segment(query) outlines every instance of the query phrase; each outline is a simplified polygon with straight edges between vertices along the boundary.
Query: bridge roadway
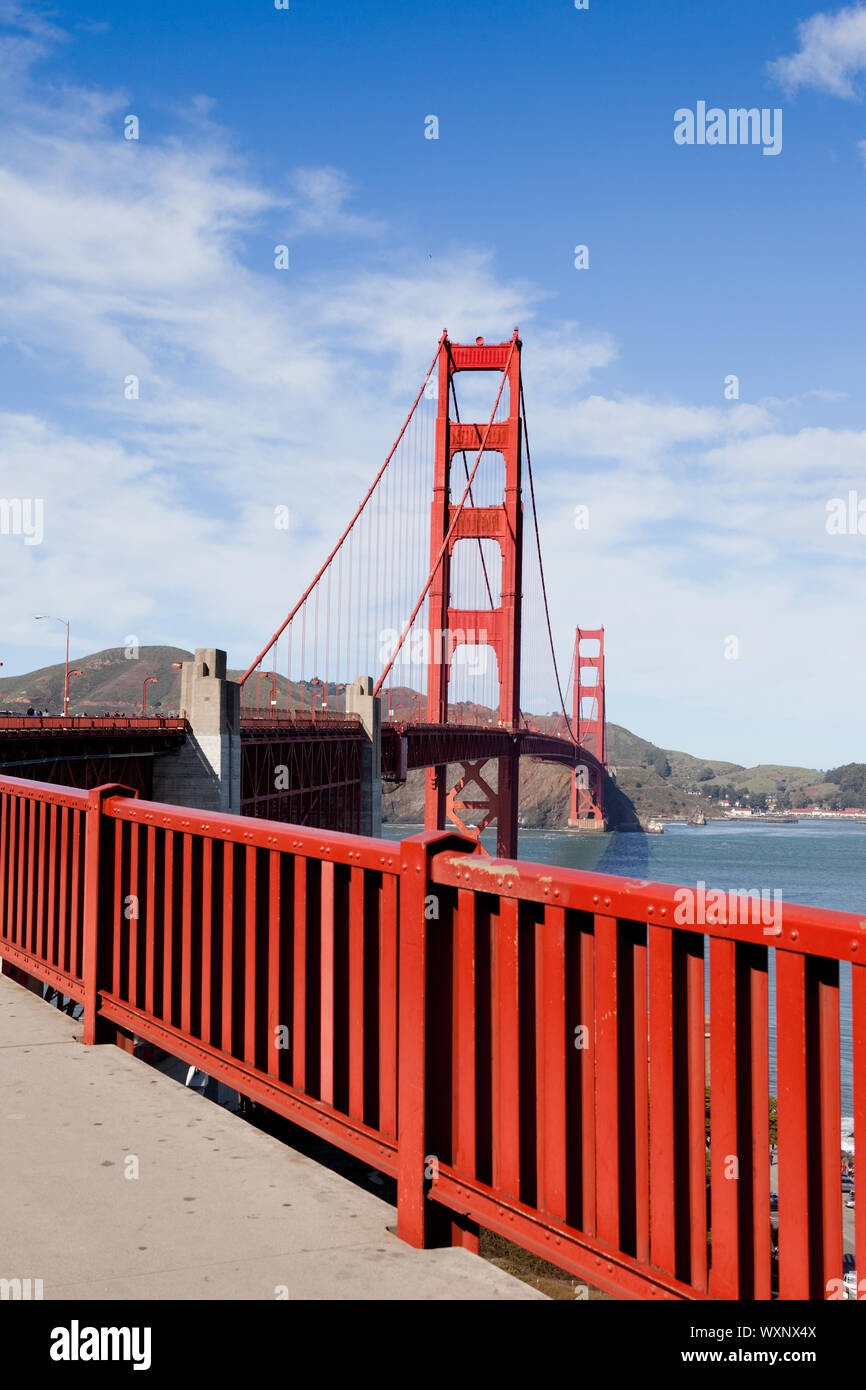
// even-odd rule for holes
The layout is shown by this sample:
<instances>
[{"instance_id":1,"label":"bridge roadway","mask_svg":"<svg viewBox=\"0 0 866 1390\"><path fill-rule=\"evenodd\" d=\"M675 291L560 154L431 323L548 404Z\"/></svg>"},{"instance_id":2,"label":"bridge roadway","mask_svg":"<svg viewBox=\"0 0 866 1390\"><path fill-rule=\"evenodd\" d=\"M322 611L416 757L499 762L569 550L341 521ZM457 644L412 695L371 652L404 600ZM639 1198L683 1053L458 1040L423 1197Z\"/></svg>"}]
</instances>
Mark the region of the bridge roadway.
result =
<instances>
[{"instance_id":1,"label":"bridge roadway","mask_svg":"<svg viewBox=\"0 0 866 1390\"><path fill-rule=\"evenodd\" d=\"M359 831L366 735L357 715L333 711L297 712L290 717L284 711L262 717L244 714L240 721L241 754L240 811L253 816L352 832ZM0 768L4 773L88 789L101 784L118 783L130 787L145 799L154 799L154 768L158 759L180 752L190 728L183 717L92 717L0 716ZM389 783L403 783L412 770L447 764L459 764L501 758L513 753L573 767L579 760L598 770L596 758L566 738L532 728L513 730L493 725L391 721L381 724L380 776ZM174 787L164 800L183 799ZM283 769L284 782L275 781L275 769Z\"/></svg>"},{"instance_id":2,"label":"bridge roadway","mask_svg":"<svg viewBox=\"0 0 866 1390\"><path fill-rule=\"evenodd\" d=\"M120 1300L524 1300L545 1296L463 1248L416 1250L389 1233L397 1212L380 1196L297 1151L118 1048L81 1046L81 1026L8 978L0 981L0 1279L42 1279L44 1299Z\"/></svg>"},{"instance_id":3,"label":"bridge roadway","mask_svg":"<svg viewBox=\"0 0 866 1390\"><path fill-rule=\"evenodd\" d=\"M42 716L0 716L0 762L11 775L31 775L23 770L40 767L39 778L46 780L46 768L53 763L58 771L73 762L147 758L174 750L187 735L184 717L75 716L66 718ZM578 755L571 740L534 729L510 730L494 726L449 723L445 725L399 721L382 723L382 775L388 780L403 780L407 771L442 763L500 757L517 750L519 754L573 766ZM241 717L241 735L245 741L363 738L357 715L299 713L295 716ZM76 778L57 778L71 785L78 784ZM581 754L592 764L597 760L589 753Z\"/></svg>"},{"instance_id":4,"label":"bridge roadway","mask_svg":"<svg viewBox=\"0 0 866 1390\"><path fill-rule=\"evenodd\" d=\"M157 757L178 751L186 737L186 721L180 717L68 716L0 716L0 766L4 773L87 788L103 783L120 782L130 786L144 796L151 795L153 762Z\"/></svg>"}]
</instances>

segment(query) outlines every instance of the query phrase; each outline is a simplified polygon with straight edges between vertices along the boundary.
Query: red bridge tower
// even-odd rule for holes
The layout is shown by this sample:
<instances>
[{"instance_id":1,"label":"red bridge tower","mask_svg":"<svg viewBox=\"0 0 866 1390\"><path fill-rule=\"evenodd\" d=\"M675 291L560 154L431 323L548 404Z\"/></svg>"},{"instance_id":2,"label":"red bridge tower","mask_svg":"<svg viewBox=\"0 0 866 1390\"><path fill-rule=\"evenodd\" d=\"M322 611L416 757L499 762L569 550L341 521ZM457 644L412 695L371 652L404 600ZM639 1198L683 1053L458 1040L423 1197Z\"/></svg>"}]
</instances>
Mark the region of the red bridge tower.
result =
<instances>
[{"instance_id":1,"label":"red bridge tower","mask_svg":"<svg viewBox=\"0 0 866 1390\"><path fill-rule=\"evenodd\" d=\"M604 786L606 763L604 650L604 627L594 630L576 629L573 687L573 730L581 749L596 761L582 760L574 769L569 826L604 829ZM583 642L598 642L598 652L591 655L582 651Z\"/></svg>"},{"instance_id":2,"label":"red bridge tower","mask_svg":"<svg viewBox=\"0 0 866 1390\"><path fill-rule=\"evenodd\" d=\"M500 726L516 732L519 728L522 577L522 512L521 489L522 435L520 384L521 343L516 330L511 341L487 345L480 337L473 346L451 343L445 336L439 360L434 489L431 526L431 571L436 563L456 516L456 524L436 570L429 597L430 658L427 693L427 721L447 724L450 663L463 634L484 632L498 664ZM519 755L515 753L498 758L498 785L494 791L481 775L486 760L463 764L463 775L453 789L447 788L447 764L428 769L424 821L428 829L444 829L446 816L466 830L458 811L470 809L483 811L479 832L496 820L499 856L516 857L519 772ZM454 608L451 601L451 569L454 546L463 539L494 540L502 555L501 588L498 607L476 611ZM451 472L454 455L464 450L476 454L481 448L501 454L505 462L505 483L502 503L492 506L463 505L462 511L451 501ZM506 378L508 417L490 425L462 422L450 418L452 378L461 371L501 372ZM471 784L480 790L480 799L470 801L458 799Z\"/></svg>"}]
</instances>

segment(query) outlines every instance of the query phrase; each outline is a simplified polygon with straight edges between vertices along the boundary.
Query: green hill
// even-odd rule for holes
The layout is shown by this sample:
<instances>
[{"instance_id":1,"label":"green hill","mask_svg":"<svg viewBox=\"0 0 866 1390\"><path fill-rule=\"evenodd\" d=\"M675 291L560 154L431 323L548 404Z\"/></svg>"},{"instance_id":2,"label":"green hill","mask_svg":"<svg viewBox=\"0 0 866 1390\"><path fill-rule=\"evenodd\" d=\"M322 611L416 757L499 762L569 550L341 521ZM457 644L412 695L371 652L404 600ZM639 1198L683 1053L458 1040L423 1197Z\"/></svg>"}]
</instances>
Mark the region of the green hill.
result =
<instances>
[{"instance_id":1,"label":"green hill","mask_svg":"<svg viewBox=\"0 0 866 1390\"><path fill-rule=\"evenodd\" d=\"M621 823L655 817L721 816L723 798L763 810L768 796L776 799L776 809L814 802L833 808L863 804L866 797L866 767L854 763L826 773L815 769L769 764L746 768L736 763L701 758L679 750L664 749L618 725L607 724L608 761L616 786L610 801ZM180 672L174 664L190 659L193 653L174 647L146 646L136 650L114 647L71 662L71 668L83 672L70 679L70 713L100 714L115 711L127 715L141 713L143 680L150 675L158 677L147 689L147 712L177 714L180 700ZM521 781L521 818L525 825L554 828L567 825L569 775L567 769L528 760ZM64 664L60 662L22 675L0 677L0 709L21 714L31 707L52 715L62 713ZM415 822L423 813L423 774L411 774L406 786L386 789L385 814L390 821ZM271 682L264 672L258 683L254 676L244 686L242 699L245 712L256 708L257 690L262 713L270 707ZM390 692L391 705L397 718L414 716L419 706L417 693L401 687ZM321 707L322 686L291 682L291 706ZM553 715L528 717L533 726L549 731L563 725ZM286 709L289 683L284 675L276 675L278 708ZM343 708L343 692L330 684L327 695L329 709ZM236 680L243 672L233 669L228 676Z\"/></svg>"}]
</instances>

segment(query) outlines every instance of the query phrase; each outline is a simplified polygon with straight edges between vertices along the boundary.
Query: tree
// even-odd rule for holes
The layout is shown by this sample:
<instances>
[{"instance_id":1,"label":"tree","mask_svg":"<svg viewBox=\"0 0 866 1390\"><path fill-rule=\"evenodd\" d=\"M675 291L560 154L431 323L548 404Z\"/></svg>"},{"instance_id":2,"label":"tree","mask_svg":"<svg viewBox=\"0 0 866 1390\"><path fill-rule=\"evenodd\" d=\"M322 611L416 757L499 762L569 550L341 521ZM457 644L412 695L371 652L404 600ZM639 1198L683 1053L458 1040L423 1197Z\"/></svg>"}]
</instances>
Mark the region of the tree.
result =
<instances>
[{"instance_id":1,"label":"tree","mask_svg":"<svg viewBox=\"0 0 866 1390\"><path fill-rule=\"evenodd\" d=\"M646 755L645 764L655 770L660 777L667 778L671 776L671 767L663 749L652 748Z\"/></svg>"},{"instance_id":2,"label":"tree","mask_svg":"<svg viewBox=\"0 0 866 1390\"><path fill-rule=\"evenodd\" d=\"M828 771L825 775L825 780L839 786L840 792L833 809L843 809L846 805L859 806L866 806L866 764L852 763Z\"/></svg>"}]
</instances>

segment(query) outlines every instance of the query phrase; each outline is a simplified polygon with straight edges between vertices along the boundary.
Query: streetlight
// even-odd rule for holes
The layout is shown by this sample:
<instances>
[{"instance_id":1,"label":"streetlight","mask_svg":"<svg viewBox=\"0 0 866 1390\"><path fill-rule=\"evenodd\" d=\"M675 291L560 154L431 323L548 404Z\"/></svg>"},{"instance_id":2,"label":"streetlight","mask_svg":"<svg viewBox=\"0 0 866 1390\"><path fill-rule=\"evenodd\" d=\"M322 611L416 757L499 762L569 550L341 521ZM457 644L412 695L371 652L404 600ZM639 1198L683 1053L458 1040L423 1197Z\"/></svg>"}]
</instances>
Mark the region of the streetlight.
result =
<instances>
[{"instance_id":1,"label":"streetlight","mask_svg":"<svg viewBox=\"0 0 866 1390\"><path fill-rule=\"evenodd\" d=\"M314 719L315 713L315 690L311 690L311 714ZM323 682L318 678L313 678L310 682L311 687L322 686ZM323 703L323 709L327 708Z\"/></svg>"},{"instance_id":2,"label":"streetlight","mask_svg":"<svg viewBox=\"0 0 866 1390\"><path fill-rule=\"evenodd\" d=\"M70 624L69 620L65 620L51 615L34 615L34 620L54 620L62 623L66 628L65 682L64 707L63 713L66 718L68 711L69 649L69 636Z\"/></svg>"},{"instance_id":3,"label":"streetlight","mask_svg":"<svg viewBox=\"0 0 866 1390\"><path fill-rule=\"evenodd\" d=\"M275 673L256 671L256 714L258 715L260 710L259 695L259 680L263 678L271 680L272 684L272 693L271 704L272 710L276 705L276 678Z\"/></svg>"},{"instance_id":4,"label":"streetlight","mask_svg":"<svg viewBox=\"0 0 866 1390\"><path fill-rule=\"evenodd\" d=\"M152 675L146 678L143 683L142 715L144 718L146 711L146 688L149 683L157 682L158 677Z\"/></svg>"},{"instance_id":5,"label":"streetlight","mask_svg":"<svg viewBox=\"0 0 866 1390\"><path fill-rule=\"evenodd\" d=\"M172 662L171 665L173 669L182 670L183 664L182 662ZM179 712L183 715L183 710ZM181 695L182 693L182 687L181 689Z\"/></svg>"},{"instance_id":6,"label":"streetlight","mask_svg":"<svg viewBox=\"0 0 866 1390\"><path fill-rule=\"evenodd\" d=\"M65 692L64 709L66 709L68 702L68 694L69 680L72 675L82 675L83 671L77 668L70 671L68 671L65 678Z\"/></svg>"}]
</instances>

